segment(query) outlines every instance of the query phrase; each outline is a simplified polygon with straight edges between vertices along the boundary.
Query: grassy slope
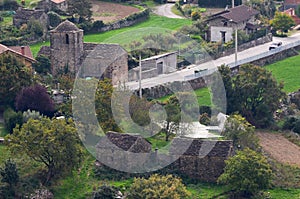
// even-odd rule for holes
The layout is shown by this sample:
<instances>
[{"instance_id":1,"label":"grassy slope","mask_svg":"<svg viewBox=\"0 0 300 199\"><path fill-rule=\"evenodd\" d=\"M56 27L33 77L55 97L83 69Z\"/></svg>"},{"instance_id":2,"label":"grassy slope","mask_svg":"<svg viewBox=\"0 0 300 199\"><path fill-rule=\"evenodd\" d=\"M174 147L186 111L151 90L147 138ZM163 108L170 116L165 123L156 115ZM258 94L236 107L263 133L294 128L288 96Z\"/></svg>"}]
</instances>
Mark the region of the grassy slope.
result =
<instances>
[{"instance_id":1,"label":"grassy slope","mask_svg":"<svg viewBox=\"0 0 300 199\"><path fill-rule=\"evenodd\" d=\"M265 67L269 70L272 71L273 76L279 81L283 81L284 83L284 89L286 92L290 92L297 91L300 87L300 80L299 76L300 68L300 55L292 57L291 57L275 63L267 66Z\"/></svg>"},{"instance_id":2,"label":"grassy slope","mask_svg":"<svg viewBox=\"0 0 300 199\"><path fill-rule=\"evenodd\" d=\"M148 35L152 33L167 33L165 32L176 30L185 25L192 24L191 20L183 19L172 19L164 17L151 14L149 19L147 21L137 24L133 26L101 33L85 35L83 40L86 42L101 43L116 43L120 44L124 46L130 43L135 40L141 40L142 36ZM49 41L44 43L40 43L36 44L30 46L35 57L36 55L42 45L49 45Z\"/></svg>"}]
</instances>

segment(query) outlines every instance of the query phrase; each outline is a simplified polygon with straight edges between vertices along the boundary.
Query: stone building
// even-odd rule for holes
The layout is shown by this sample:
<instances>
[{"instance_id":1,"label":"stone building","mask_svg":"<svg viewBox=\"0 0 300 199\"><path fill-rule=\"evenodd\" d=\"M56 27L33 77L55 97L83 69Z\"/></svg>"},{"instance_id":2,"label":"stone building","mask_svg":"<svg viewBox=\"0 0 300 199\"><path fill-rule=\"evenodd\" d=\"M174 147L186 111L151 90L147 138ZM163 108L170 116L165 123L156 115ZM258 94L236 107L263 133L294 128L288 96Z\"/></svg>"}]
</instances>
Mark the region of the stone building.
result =
<instances>
[{"instance_id":1,"label":"stone building","mask_svg":"<svg viewBox=\"0 0 300 199\"><path fill-rule=\"evenodd\" d=\"M88 77L105 78L111 78L113 84L123 83L128 81L128 54L122 47L116 44L107 44L85 43L83 41L83 30L79 29L76 25L67 20L57 26L54 30L50 31L50 47L44 46L40 49L39 55L45 55L51 60L52 72L54 76L60 73L68 73L84 78Z\"/></svg>"},{"instance_id":2,"label":"stone building","mask_svg":"<svg viewBox=\"0 0 300 199\"><path fill-rule=\"evenodd\" d=\"M176 71L177 67L177 52L172 52L170 53L166 53L154 56L141 60L142 70L142 79L144 79L159 76L157 75L165 74ZM139 78L139 67L136 67L130 71L129 78L130 81L138 80Z\"/></svg>"},{"instance_id":3,"label":"stone building","mask_svg":"<svg viewBox=\"0 0 300 199\"><path fill-rule=\"evenodd\" d=\"M215 14L209 17L206 21L208 24L209 28L208 35L207 34L208 38L209 41L218 42L227 42L233 39L232 35L233 35L235 29L241 30L245 30L246 33L250 33L256 31L257 27L256 22L256 17L259 13L258 11L252 8L245 5L241 5L233 8L227 9L221 12Z\"/></svg>"},{"instance_id":4,"label":"stone building","mask_svg":"<svg viewBox=\"0 0 300 199\"><path fill-rule=\"evenodd\" d=\"M43 27L44 31L46 31L48 27L48 16L43 9L40 9L36 10L19 7L16 13L13 17L13 25L19 28L24 24L27 24L29 20L34 19L32 20L37 20Z\"/></svg>"}]
</instances>

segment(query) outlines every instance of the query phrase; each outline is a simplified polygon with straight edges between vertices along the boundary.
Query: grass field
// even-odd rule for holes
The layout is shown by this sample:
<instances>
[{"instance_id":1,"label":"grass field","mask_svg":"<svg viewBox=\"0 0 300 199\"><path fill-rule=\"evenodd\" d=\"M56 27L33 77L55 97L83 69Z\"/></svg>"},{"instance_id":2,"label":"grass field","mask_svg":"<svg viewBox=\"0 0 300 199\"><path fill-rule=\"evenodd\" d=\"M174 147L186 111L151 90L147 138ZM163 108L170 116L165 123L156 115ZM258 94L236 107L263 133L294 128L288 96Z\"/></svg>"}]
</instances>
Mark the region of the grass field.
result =
<instances>
[{"instance_id":1,"label":"grass field","mask_svg":"<svg viewBox=\"0 0 300 199\"><path fill-rule=\"evenodd\" d=\"M198 102L199 106L211 106L212 102L211 104L211 95L209 90L206 86L205 88L202 88L194 90L195 94L197 97ZM161 102L166 103L167 101L172 95L168 95L158 99Z\"/></svg>"},{"instance_id":2,"label":"grass field","mask_svg":"<svg viewBox=\"0 0 300 199\"><path fill-rule=\"evenodd\" d=\"M284 90L289 93L289 92L293 92L298 90L300 87L300 77L299 79L300 73L300 55L296 56L294 56L275 63L270 65L266 66L266 69L271 70L273 75L277 80L278 82L283 81L284 85Z\"/></svg>"},{"instance_id":3,"label":"grass field","mask_svg":"<svg viewBox=\"0 0 300 199\"><path fill-rule=\"evenodd\" d=\"M143 36L151 34L164 33L170 32L178 29L184 25L192 24L192 21L187 19L173 19L155 15L151 14L148 20L140 23L133 26L101 33L85 35L84 40L85 42L102 43L117 43L125 47L133 41L141 40ZM34 56L36 56L39 50L42 45L49 45L49 41L44 43L38 43L30 46Z\"/></svg>"}]
</instances>

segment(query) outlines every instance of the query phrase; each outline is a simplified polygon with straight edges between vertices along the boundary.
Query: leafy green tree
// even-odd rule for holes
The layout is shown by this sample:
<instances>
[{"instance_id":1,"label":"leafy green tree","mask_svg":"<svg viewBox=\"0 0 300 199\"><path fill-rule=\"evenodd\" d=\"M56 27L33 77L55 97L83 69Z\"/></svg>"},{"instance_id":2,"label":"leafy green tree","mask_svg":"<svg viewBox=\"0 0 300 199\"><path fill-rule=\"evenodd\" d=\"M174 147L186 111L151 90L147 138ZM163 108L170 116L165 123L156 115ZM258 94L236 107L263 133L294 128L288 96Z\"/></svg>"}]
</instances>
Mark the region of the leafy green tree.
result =
<instances>
[{"instance_id":1,"label":"leafy green tree","mask_svg":"<svg viewBox=\"0 0 300 199\"><path fill-rule=\"evenodd\" d=\"M164 107L166 111L167 115L166 122L165 120L165 125L162 131L164 132L166 137L166 141L169 141L169 137L173 134L176 133L179 129L179 125L181 118L181 112L180 108L179 101L176 97L177 96L171 96L168 101Z\"/></svg>"},{"instance_id":2,"label":"leafy green tree","mask_svg":"<svg viewBox=\"0 0 300 199\"><path fill-rule=\"evenodd\" d=\"M276 12L275 15L274 19L271 22L271 26L276 30L281 32L281 35L283 35L283 33L287 33L290 28L295 25L293 18L285 13Z\"/></svg>"},{"instance_id":3,"label":"leafy green tree","mask_svg":"<svg viewBox=\"0 0 300 199\"><path fill-rule=\"evenodd\" d=\"M69 14L73 15L73 17L77 15L81 18L85 20L91 20L92 14L91 7L92 9L92 5L90 1L91 0L79 0L81 1L75 0L70 0L68 3L68 10Z\"/></svg>"},{"instance_id":4,"label":"leafy green tree","mask_svg":"<svg viewBox=\"0 0 300 199\"><path fill-rule=\"evenodd\" d=\"M258 192L267 188L270 186L272 175L272 171L268 163L266 158L262 155L248 148L241 151L238 151L236 155L232 157L225 161L226 162L226 166L223 174L218 178L218 182L228 185L232 190L242 196L246 197L250 197Z\"/></svg>"},{"instance_id":5,"label":"leafy green tree","mask_svg":"<svg viewBox=\"0 0 300 199\"><path fill-rule=\"evenodd\" d=\"M25 66L12 56L8 55L3 55L1 56L0 57L0 75L1 79L0 84L0 106L6 106L8 105L13 106L16 95L22 88L23 87L29 86L32 82L32 76L33 78L32 72L30 68Z\"/></svg>"},{"instance_id":6,"label":"leafy green tree","mask_svg":"<svg viewBox=\"0 0 300 199\"><path fill-rule=\"evenodd\" d=\"M111 105L111 100L113 92L113 86L110 79L105 78L104 80L100 80L97 87L95 97L95 107L98 121L99 121L101 127L104 131L105 132L110 131L114 131L119 132L120 130L113 117L113 115Z\"/></svg>"},{"instance_id":7,"label":"leafy green tree","mask_svg":"<svg viewBox=\"0 0 300 199\"><path fill-rule=\"evenodd\" d=\"M23 121L23 117L21 112L15 112L13 109L9 108L5 110L3 114L4 118L4 124L6 129L9 133L13 133L13 129L18 125L22 125Z\"/></svg>"},{"instance_id":8,"label":"leafy green tree","mask_svg":"<svg viewBox=\"0 0 300 199\"><path fill-rule=\"evenodd\" d=\"M227 113L231 113L238 112L250 122L253 126L264 128L269 126L272 124L274 111L278 108L281 101L286 95L283 91L283 84L277 82L270 72L263 68L255 65L248 64L240 67L238 74L235 77L231 77L230 73L230 69L223 66L219 70L222 76L226 92L227 100L227 105L228 109Z\"/></svg>"},{"instance_id":9,"label":"leafy green tree","mask_svg":"<svg viewBox=\"0 0 300 199\"><path fill-rule=\"evenodd\" d=\"M182 183L180 178L175 177L171 175L162 176L157 174L152 174L148 179L142 178L135 178L133 183L131 187L130 187L128 199L143 199L160 198L181 199L188 198L190 195L183 183Z\"/></svg>"},{"instance_id":10,"label":"leafy green tree","mask_svg":"<svg viewBox=\"0 0 300 199\"><path fill-rule=\"evenodd\" d=\"M74 123L70 118L68 121L61 119L50 119L44 117L44 118L37 120L30 119L27 123L23 124L22 128L15 128L13 134L6 137L7 143L9 148L13 154L25 154L35 161L43 163L47 168L47 176L44 182L47 182L56 175L66 173L72 171L72 169L78 166L81 161L83 151Z\"/></svg>"},{"instance_id":11,"label":"leafy green tree","mask_svg":"<svg viewBox=\"0 0 300 199\"><path fill-rule=\"evenodd\" d=\"M226 137L228 139L233 140L233 144L235 148L240 150L246 148L250 148L253 150L257 150L258 146L258 139L255 134L255 127L250 124L246 119L239 115L232 115L227 118L225 125L224 132L223 130L222 135Z\"/></svg>"}]
</instances>

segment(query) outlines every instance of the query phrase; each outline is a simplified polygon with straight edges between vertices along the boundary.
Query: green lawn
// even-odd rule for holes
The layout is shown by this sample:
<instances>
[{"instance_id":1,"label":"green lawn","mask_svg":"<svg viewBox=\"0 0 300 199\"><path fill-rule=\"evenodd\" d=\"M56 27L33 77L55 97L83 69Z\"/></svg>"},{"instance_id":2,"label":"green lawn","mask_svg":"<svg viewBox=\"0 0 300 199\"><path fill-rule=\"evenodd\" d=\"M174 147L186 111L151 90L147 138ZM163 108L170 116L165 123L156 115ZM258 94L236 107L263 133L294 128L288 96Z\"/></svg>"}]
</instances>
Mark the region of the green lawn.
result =
<instances>
[{"instance_id":1,"label":"green lawn","mask_svg":"<svg viewBox=\"0 0 300 199\"><path fill-rule=\"evenodd\" d=\"M85 42L104 43L117 43L125 47L133 41L141 40L143 36L151 34L164 33L173 31L178 29L184 25L188 25L192 23L192 21L187 19L173 19L155 15L151 14L148 20L140 23L133 26L101 33L85 35L84 40ZM36 56L39 50L42 45L49 45L49 42L42 43L42 42L30 46L34 56Z\"/></svg>"},{"instance_id":2,"label":"green lawn","mask_svg":"<svg viewBox=\"0 0 300 199\"><path fill-rule=\"evenodd\" d=\"M208 88L206 87L204 88L202 88L194 90L195 94L197 97L198 102L199 106L211 106L211 94ZM167 101L172 95L168 95L163 97L162 97L158 99L161 102L166 103Z\"/></svg>"},{"instance_id":3,"label":"green lawn","mask_svg":"<svg viewBox=\"0 0 300 199\"><path fill-rule=\"evenodd\" d=\"M272 71L273 76L279 81L283 81L284 85L284 90L287 92L292 92L297 91L300 87L300 77L299 79L300 71L300 55L296 56L294 56L275 63L270 65L267 65L266 68L271 71Z\"/></svg>"}]
</instances>

